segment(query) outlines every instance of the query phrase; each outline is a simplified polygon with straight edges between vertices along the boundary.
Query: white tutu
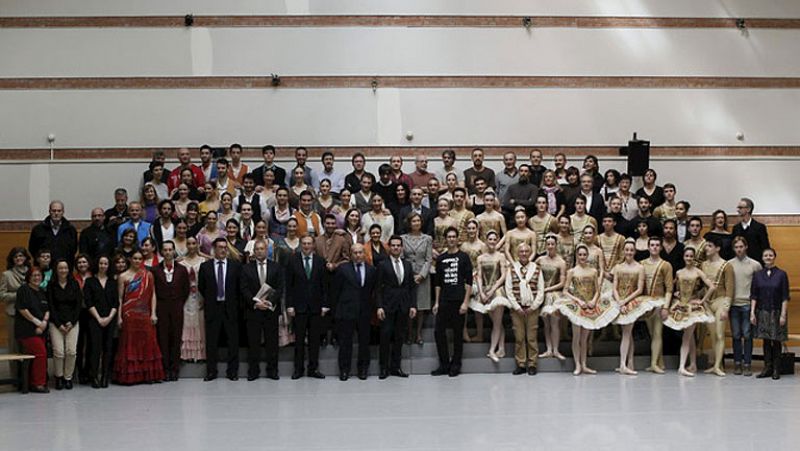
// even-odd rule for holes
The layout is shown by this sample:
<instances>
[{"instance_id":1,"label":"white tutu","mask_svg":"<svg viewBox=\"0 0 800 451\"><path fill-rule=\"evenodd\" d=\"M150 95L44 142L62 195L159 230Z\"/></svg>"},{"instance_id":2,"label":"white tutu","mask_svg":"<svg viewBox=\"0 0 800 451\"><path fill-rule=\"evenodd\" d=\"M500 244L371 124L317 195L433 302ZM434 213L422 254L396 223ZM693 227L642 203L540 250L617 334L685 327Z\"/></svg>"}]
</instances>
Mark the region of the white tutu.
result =
<instances>
[{"instance_id":1,"label":"white tutu","mask_svg":"<svg viewBox=\"0 0 800 451\"><path fill-rule=\"evenodd\" d=\"M632 324L636 321L641 318L654 309L662 307L665 301L664 298L660 298L649 296L640 296L625 304L625 306L628 310L624 313L621 311L618 317L614 321L613 323L619 325L627 325Z\"/></svg>"}]
</instances>

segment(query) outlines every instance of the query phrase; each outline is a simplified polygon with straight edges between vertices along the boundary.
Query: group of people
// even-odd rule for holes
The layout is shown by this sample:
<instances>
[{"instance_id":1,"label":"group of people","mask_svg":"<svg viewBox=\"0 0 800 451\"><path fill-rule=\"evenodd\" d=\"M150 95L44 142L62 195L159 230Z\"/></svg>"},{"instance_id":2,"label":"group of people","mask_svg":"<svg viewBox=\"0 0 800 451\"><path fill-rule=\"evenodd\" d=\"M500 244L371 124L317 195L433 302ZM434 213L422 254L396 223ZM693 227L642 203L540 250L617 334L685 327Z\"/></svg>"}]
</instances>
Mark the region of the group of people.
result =
<instances>
[{"instance_id":1,"label":"group of people","mask_svg":"<svg viewBox=\"0 0 800 451\"><path fill-rule=\"evenodd\" d=\"M662 326L682 332L679 374L695 375L697 348L709 333L712 350L710 372L724 377L723 355L728 322L734 339L734 374L751 375L752 337L764 339L765 368L758 376L778 378L781 343L787 339L788 275L774 264L778 253L770 247L766 227L752 218L754 203L745 197L736 205L740 221L730 230L724 210L714 211L709 231L702 236L703 220L689 214L690 202L678 200L674 184L657 185L657 172L648 168L637 191L632 192L633 177L610 169L601 176L597 157L586 156L581 169L569 165L565 154L555 154L552 169L544 167L542 151L534 149L524 165L512 151L505 154L500 172L485 166L481 148L471 152L472 167L462 171L455 169L456 153L443 151L441 172L430 172L426 154L415 155L415 171L403 173L404 159L396 154L378 168L378 178L366 171L366 156L355 153L350 174L336 172L333 152L322 154L322 171L307 166L308 151L301 146L295 150L296 166L288 171L274 164L275 147L262 148L263 164L251 170L242 160L242 147L235 144L226 149L200 148L201 164L193 164L189 149L178 150L178 167L166 171L164 152L156 152L142 178L139 200L129 201L127 189L116 188L113 207L91 211L91 224L80 232L65 218L63 202L51 201L48 216L31 230L28 246L11 249L0 289L10 324L10 344L35 357L29 377L33 392L47 392L47 348L52 349L55 389L72 389L74 376L94 387L177 380L182 361L206 361L206 380L216 379L221 344L226 348L226 377L237 380L240 341L248 344L248 381L261 377L260 362L266 360L266 377L278 380L278 347L294 343L294 378L319 377L319 348L330 342L338 344L340 380L350 378L355 334L358 344L356 376L368 378L371 333L378 335L380 377L407 377L400 365L402 345L423 344L422 329L426 312L435 316L434 333L440 364L432 375L459 375L464 341L484 342L484 316L492 321L487 357L498 363L505 355L504 313L509 312L514 333L516 374L536 375L538 358L566 359L559 350L563 317L570 321L575 374L594 373L588 362L594 330L621 327L619 374L634 374L632 329L637 321L645 322L651 338L650 372L664 373ZM539 321L544 325L545 352L538 353ZM466 318L473 311L477 334L471 337ZM446 331L452 330L452 353Z\"/></svg>"}]
</instances>

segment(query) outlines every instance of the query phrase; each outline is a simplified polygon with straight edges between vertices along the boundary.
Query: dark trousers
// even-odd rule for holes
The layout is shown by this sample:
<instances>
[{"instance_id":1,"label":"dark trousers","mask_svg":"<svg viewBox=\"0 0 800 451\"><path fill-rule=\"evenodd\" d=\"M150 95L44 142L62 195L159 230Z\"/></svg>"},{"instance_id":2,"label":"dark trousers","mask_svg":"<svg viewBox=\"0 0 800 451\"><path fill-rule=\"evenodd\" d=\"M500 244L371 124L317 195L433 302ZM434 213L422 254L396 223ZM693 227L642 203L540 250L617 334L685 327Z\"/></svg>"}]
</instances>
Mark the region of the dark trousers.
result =
<instances>
[{"instance_id":1,"label":"dark trousers","mask_svg":"<svg viewBox=\"0 0 800 451\"><path fill-rule=\"evenodd\" d=\"M75 367L81 380L89 378L92 374L90 354L91 348L90 323L95 322L87 308L82 308L79 317L79 330L78 341L76 351L76 362Z\"/></svg>"},{"instance_id":2,"label":"dark trousers","mask_svg":"<svg viewBox=\"0 0 800 451\"><path fill-rule=\"evenodd\" d=\"M370 363L370 315L366 314L357 319L337 319L336 321L339 344L338 361L340 371L349 373L351 369L353 350L353 334L356 333L358 338L358 346L357 369L360 371L368 371Z\"/></svg>"},{"instance_id":3,"label":"dark trousers","mask_svg":"<svg viewBox=\"0 0 800 451\"><path fill-rule=\"evenodd\" d=\"M402 348L408 326L408 311L401 309L393 312L386 312L385 318L380 325L380 335L379 358L380 366L381 370L395 370L400 369Z\"/></svg>"},{"instance_id":4,"label":"dark trousers","mask_svg":"<svg viewBox=\"0 0 800 451\"><path fill-rule=\"evenodd\" d=\"M461 365L463 348L463 330L465 322L465 315L459 314L459 309L461 305L461 301L452 301L442 300L439 305L438 313L435 318L434 334L441 367L448 370L452 367L460 369ZM451 329L453 336L453 350L452 361L450 358L447 337L447 329Z\"/></svg>"},{"instance_id":5,"label":"dark trousers","mask_svg":"<svg viewBox=\"0 0 800 451\"><path fill-rule=\"evenodd\" d=\"M173 375L177 376L180 370L180 361L182 337L183 325L183 302L174 300L165 300L159 299L157 305L157 315L158 319L157 326L158 341L162 356L164 370L167 375Z\"/></svg>"},{"instance_id":6,"label":"dark trousers","mask_svg":"<svg viewBox=\"0 0 800 451\"><path fill-rule=\"evenodd\" d=\"M239 357L238 330L238 318L235 316L231 317L228 313L224 302L205 303L206 307L205 315L206 335L206 358L207 374L213 375L217 375L217 365L219 357L219 340L223 329L227 340L227 365L226 372L228 376L233 376L238 374Z\"/></svg>"},{"instance_id":7,"label":"dark trousers","mask_svg":"<svg viewBox=\"0 0 800 451\"><path fill-rule=\"evenodd\" d=\"M108 326L102 327L93 317L89 322L89 341L90 345L89 360L90 371L89 374L95 380L106 378L110 379L112 373L113 361L113 339L116 328L117 319L115 317Z\"/></svg>"},{"instance_id":8,"label":"dark trousers","mask_svg":"<svg viewBox=\"0 0 800 451\"><path fill-rule=\"evenodd\" d=\"M765 372L769 373L773 371L778 372L780 371L780 365L782 350L782 341L763 339L764 364Z\"/></svg>"},{"instance_id":9,"label":"dark trousers","mask_svg":"<svg viewBox=\"0 0 800 451\"><path fill-rule=\"evenodd\" d=\"M296 373L302 373L304 368L305 356L305 340L308 339L308 371L312 372L318 370L320 342L320 331L322 318L319 314L301 313L297 313L294 318L295 345L294 358L294 368Z\"/></svg>"},{"instance_id":10,"label":"dark trousers","mask_svg":"<svg viewBox=\"0 0 800 451\"><path fill-rule=\"evenodd\" d=\"M262 342L262 337L265 345L266 353L266 365L267 373L278 371L278 329L280 309L275 312L267 310L263 311L259 310L246 313L246 323L248 343L248 375L254 377L258 377L260 373L260 366Z\"/></svg>"}]
</instances>

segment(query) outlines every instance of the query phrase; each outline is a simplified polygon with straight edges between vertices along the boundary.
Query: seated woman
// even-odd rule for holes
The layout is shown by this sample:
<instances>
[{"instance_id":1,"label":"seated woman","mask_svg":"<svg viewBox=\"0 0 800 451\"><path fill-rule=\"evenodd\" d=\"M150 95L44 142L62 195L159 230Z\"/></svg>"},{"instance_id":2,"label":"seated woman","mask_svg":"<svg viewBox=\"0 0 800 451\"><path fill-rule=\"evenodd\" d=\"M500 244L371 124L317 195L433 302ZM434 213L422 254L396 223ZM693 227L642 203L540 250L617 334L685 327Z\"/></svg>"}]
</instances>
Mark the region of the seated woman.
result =
<instances>
[{"instance_id":1,"label":"seated woman","mask_svg":"<svg viewBox=\"0 0 800 451\"><path fill-rule=\"evenodd\" d=\"M40 268L34 266L27 270L24 279L24 285L20 286L16 293L14 335L20 346L22 352L35 356L30 368L29 374L22 376L28 378L32 393L48 393L47 382L47 353L44 334L47 329L50 316L47 299L44 290L39 287L44 277Z\"/></svg>"}]
</instances>

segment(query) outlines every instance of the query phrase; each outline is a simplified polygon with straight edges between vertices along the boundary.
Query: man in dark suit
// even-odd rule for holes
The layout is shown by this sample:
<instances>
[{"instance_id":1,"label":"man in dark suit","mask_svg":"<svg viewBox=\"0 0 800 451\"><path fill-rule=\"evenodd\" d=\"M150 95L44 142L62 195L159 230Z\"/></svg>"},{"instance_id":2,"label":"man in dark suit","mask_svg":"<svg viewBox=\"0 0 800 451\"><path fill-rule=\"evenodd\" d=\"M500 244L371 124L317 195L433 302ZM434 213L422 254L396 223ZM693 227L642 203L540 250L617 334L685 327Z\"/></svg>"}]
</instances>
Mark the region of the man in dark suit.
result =
<instances>
[{"instance_id":1,"label":"man in dark suit","mask_svg":"<svg viewBox=\"0 0 800 451\"><path fill-rule=\"evenodd\" d=\"M274 162L276 151L275 147L271 145L265 145L262 149L262 153L264 164L251 172L256 185L263 187L264 185L263 177L266 170L271 169L275 175L275 179L274 183L279 186L286 186L286 170L275 165Z\"/></svg>"},{"instance_id":2,"label":"man in dark suit","mask_svg":"<svg viewBox=\"0 0 800 451\"><path fill-rule=\"evenodd\" d=\"M601 225L603 216L606 210L604 200L598 189L594 187L594 180L592 175L584 173L580 179L580 189L575 196L568 200L567 213L571 214L575 212L574 202L578 194L582 194L586 199L586 214L594 218Z\"/></svg>"},{"instance_id":3,"label":"man in dark suit","mask_svg":"<svg viewBox=\"0 0 800 451\"><path fill-rule=\"evenodd\" d=\"M198 277L198 289L204 299L206 336L207 372L204 380L209 381L216 379L217 375L217 364L219 356L218 342L223 328L228 342L226 376L233 381L238 380L239 349L238 338L238 313L240 301L240 289L241 267L240 263L228 258L228 246L226 238L216 238L213 243L213 250L214 258L201 264Z\"/></svg>"},{"instance_id":4,"label":"man in dark suit","mask_svg":"<svg viewBox=\"0 0 800 451\"><path fill-rule=\"evenodd\" d=\"M301 239L301 252L293 254L287 263L286 272L286 296L287 314L293 318L295 337L294 372L292 376L292 380L301 378L304 372L305 350L304 341L308 338L308 376L324 380L324 375L318 370L321 326L322 317L330 311L330 307L326 290L326 265L324 259L314 253L315 245L314 237L304 235Z\"/></svg>"},{"instance_id":5,"label":"man in dark suit","mask_svg":"<svg viewBox=\"0 0 800 451\"><path fill-rule=\"evenodd\" d=\"M157 266L152 269L157 305L157 330L159 346L161 351L166 381L177 381L180 368L180 360L183 326L183 312L184 304L189 294L190 287L189 274L185 266L175 263L176 255L174 241L167 240L162 243L161 252L165 259Z\"/></svg>"},{"instance_id":6,"label":"man in dark suit","mask_svg":"<svg viewBox=\"0 0 800 451\"><path fill-rule=\"evenodd\" d=\"M737 208L741 221L733 227L733 236L743 236L747 241L747 253L749 257L759 262L763 265L762 255L764 250L771 247L766 226L752 218L754 204L752 200L748 198L741 198L738 204Z\"/></svg>"},{"instance_id":7,"label":"man in dark suit","mask_svg":"<svg viewBox=\"0 0 800 451\"><path fill-rule=\"evenodd\" d=\"M385 379L390 375L401 377L409 377L401 368L401 356L402 346L408 326L408 320L414 318L417 312L416 285L414 281L414 274L410 263L401 259L403 248L403 242L401 237L394 235L389 240L389 257L381 262L378 266L379 289L377 297L378 317L381 322L380 329L380 379Z\"/></svg>"},{"instance_id":8,"label":"man in dark suit","mask_svg":"<svg viewBox=\"0 0 800 451\"><path fill-rule=\"evenodd\" d=\"M349 378L352 360L353 332L357 332L359 346L358 350L357 369L359 379L363 380L367 378L370 362L370 321L372 312L371 303L377 277L376 269L365 262L365 251L362 244L354 244L350 249L350 262L343 262L335 271L332 286L331 298L335 300L336 309L335 314L339 344L339 351L338 360L340 372L340 380L345 381Z\"/></svg>"},{"instance_id":9,"label":"man in dark suit","mask_svg":"<svg viewBox=\"0 0 800 451\"><path fill-rule=\"evenodd\" d=\"M422 232L426 234L433 235L433 222L435 215L431 209L422 205L422 201L425 195L421 187L416 186L410 190L410 204L403 207L399 210L398 216L395 220L395 229L398 235L406 234L410 230L406 221L410 213L415 212L419 214L422 218Z\"/></svg>"},{"instance_id":10,"label":"man in dark suit","mask_svg":"<svg viewBox=\"0 0 800 451\"><path fill-rule=\"evenodd\" d=\"M281 310L280 304L283 292L284 275L279 264L267 261L267 241L259 240L254 243L254 260L243 267L242 272L241 286L248 341L248 382L257 379L260 374L260 360L262 335L265 343L266 355L266 372L269 379L278 380L278 320ZM268 285L272 290L268 292L266 296L256 297L259 291L264 284Z\"/></svg>"}]
</instances>

